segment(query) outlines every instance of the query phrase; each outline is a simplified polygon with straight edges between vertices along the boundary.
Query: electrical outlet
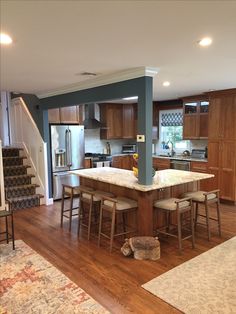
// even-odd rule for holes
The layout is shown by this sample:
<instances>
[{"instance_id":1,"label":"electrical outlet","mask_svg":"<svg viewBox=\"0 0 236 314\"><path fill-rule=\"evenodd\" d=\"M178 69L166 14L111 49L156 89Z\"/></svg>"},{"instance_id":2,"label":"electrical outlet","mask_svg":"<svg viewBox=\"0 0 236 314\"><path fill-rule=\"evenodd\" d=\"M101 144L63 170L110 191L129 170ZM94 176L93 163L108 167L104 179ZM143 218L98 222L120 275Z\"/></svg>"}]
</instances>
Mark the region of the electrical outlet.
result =
<instances>
[{"instance_id":1,"label":"electrical outlet","mask_svg":"<svg viewBox=\"0 0 236 314\"><path fill-rule=\"evenodd\" d=\"M137 135L137 142L145 142L145 135Z\"/></svg>"}]
</instances>

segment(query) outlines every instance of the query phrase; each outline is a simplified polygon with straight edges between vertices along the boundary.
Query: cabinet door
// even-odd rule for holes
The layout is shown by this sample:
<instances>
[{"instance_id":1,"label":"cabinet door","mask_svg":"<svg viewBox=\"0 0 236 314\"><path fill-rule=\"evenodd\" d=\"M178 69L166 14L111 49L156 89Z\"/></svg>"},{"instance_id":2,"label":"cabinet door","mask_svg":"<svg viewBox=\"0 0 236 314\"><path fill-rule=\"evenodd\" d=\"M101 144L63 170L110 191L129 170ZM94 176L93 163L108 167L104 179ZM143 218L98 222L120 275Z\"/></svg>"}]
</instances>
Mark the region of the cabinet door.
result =
<instances>
[{"instance_id":1,"label":"cabinet door","mask_svg":"<svg viewBox=\"0 0 236 314\"><path fill-rule=\"evenodd\" d=\"M112 167L117 168L122 168L121 162L123 160L121 158L123 157L118 156L114 156L112 159Z\"/></svg>"},{"instance_id":2,"label":"cabinet door","mask_svg":"<svg viewBox=\"0 0 236 314\"><path fill-rule=\"evenodd\" d=\"M208 171L208 164L205 162L199 162L191 161L191 171L196 172L203 173L207 173ZM211 184L211 180L213 179L207 179L205 180L201 180L200 183L200 190L205 191L210 191Z\"/></svg>"},{"instance_id":3,"label":"cabinet door","mask_svg":"<svg viewBox=\"0 0 236 314\"><path fill-rule=\"evenodd\" d=\"M216 140L214 142L213 140L208 142L208 172L214 175L214 178L210 179L209 182L209 190L219 189L220 187L219 181L220 165L220 142Z\"/></svg>"},{"instance_id":4,"label":"cabinet door","mask_svg":"<svg viewBox=\"0 0 236 314\"><path fill-rule=\"evenodd\" d=\"M77 116L77 106L71 106L69 107L64 107L60 108L61 123L78 123Z\"/></svg>"},{"instance_id":5,"label":"cabinet door","mask_svg":"<svg viewBox=\"0 0 236 314\"><path fill-rule=\"evenodd\" d=\"M134 131L135 127L134 112L134 108L133 104L124 104L123 107L123 138L135 138L135 134Z\"/></svg>"},{"instance_id":6,"label":"cabinet door","mask_svg":"<svg viewBox=\"0 0 236 314\"><path fill-rule=\"evenodd\" d=\"M84 168L92 168L92 161L89 157L89 159L84 159Z\"/></svg>"},{"instance_id":7,"label":"cabinet door","mask_svg":"<svg viewBox=\"0 0 236 314\"><path fill-rule=\"evenodd\" d=\"M209 110L208 119L208 136L209 140L213 140L218 139L220 138L221 120L222 119L221 114L221 99L219 98L214 98L210 100Z\"/></svg>"},{"instance_id":8,"label":"cabinet door","mask_svg":"<svg viewBox=\"0 0 236 314\"><path fill-rule=\"evenodd\" d=\"M84 107L86 106L82 105L78 105L76 110L77 112L77 120L80 125L83 125L83 121L85 120L85 114Z\"/></svg>"},{"instance_id":9,"label":"cabinet door","mask_svg":"<svg viewBox=\"0 0 236 314\"><path fill-rule=\"evenodd\" d=\"M183 139L195 139L199 137L198 134L198 115L194 114L190 115L184 115L183 130Z\"/></svg>"},{"instance_id":10,"label":"cabinet door","mask_svg":"<svg viewBox=\"0 0 236 314\"><path fill-rule=\"evenodd\" d=\"M220 162L221 166L220 169L220 194L223 199L230 200L235 200L235 184L236 184L235 180L235 176L236 150L235 145L236 147L236 142L234 141L222 141L220 147Z\"/></svg>"},{"instance_id":11,"label":"cabinet door","mask_svg":"<svg viewBox=\"0 0 236 314\"><path fill-rule=\"evenodd\" d=\"M222 125L220 134L222 138L229 140L236 140L236 95L229 95L231 96L226 96L221 98L221 125Z\"/></svg>"},{"instance_id":12,"label":"cabinet door","mask_svg":"<svg viewBox=\"0 0 236 314\"><path fill-rule=\"evenodd\" d=\"M59 108L54 108L56 109L49 109L48 112L48 122L51 123L59 123L61 122L60 117L60 112Z\"/></svg>"},{"instance_id":13,"label":"cabinet door","mask_svg":"<svg viewBox=\"0 0 236 314\"><path fill-rule=\"evenodd\" d=\"M105 128L101 128L100 133L100 137L103 139L120 139L122 138L123 130L122 132L123 124L123 105L121 104L104 104L102 105L101 106L101 119L102 123L106 126Z\"/></svg>"},{"instance_id":14,"label":"cabinet door","mask_svg":"<svg viewBox=\"0 0 236 314\"><path fill-rule=\"evenodd\" d=\"M199 137L202 138L208 138L208 114L203 113L202 115L200 112L199 119Z\"/></svg>"},{"instance_id":15,"label":"cabinet door","mask_svg":"<svg viewBox=\"0 0 236 314\"><path fill-rule=\"evenodd\" d=\"M122 169L131 170L132 170L131 165L131 160L129 155L124 156L120 157L122 158Z\"/></svg>"}]
</instances>

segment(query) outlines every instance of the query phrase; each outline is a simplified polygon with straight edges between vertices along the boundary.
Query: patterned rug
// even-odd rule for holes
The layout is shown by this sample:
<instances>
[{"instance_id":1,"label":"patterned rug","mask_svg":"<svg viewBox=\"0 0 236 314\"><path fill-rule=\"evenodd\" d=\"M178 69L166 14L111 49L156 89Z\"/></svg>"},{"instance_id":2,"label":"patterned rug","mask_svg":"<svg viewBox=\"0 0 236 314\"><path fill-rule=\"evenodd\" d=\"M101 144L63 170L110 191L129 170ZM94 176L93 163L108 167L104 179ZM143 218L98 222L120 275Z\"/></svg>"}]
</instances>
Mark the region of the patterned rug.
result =
<instances>
[{"instance_id":1,"label":"patterned rug","mask_svg":"<svg viewBox=\"0 0 236 314\"><path fill-rule=\"evenodd\" d=\"M12 251L12 245L0 245L0 314L25 314L32 313L55 314L53 313L62 314L93 313L100 314L108 313L102 306L93 299L84 291L71 281L56 268L38 254L21 240L16 240L16 250Z\"/></svg>"},{"instance_id":2,"label":"patterned rug","mask_svg":"<svg viewBox=\"0 0 236 314\"><path fill-rule=\"evenodd\" d=\"M171 305L185 313L198 314L231 314L236 313L236 237L231 239L190 260L154 279L143 285L142 287Z\"/></svg>"}]
</instances>

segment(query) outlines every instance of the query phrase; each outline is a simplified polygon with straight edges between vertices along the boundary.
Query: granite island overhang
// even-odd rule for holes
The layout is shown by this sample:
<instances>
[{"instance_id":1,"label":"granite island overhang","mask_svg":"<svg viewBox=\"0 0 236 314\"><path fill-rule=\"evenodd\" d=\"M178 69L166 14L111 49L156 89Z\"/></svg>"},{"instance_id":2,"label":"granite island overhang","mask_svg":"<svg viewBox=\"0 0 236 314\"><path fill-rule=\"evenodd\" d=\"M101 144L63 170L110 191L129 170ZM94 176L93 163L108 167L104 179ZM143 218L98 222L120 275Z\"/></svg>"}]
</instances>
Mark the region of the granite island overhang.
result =
<instances>
[{"instance_id":1,"label":"granite island overhang","mask_svg":"<svg viewBox=\"0 0 236 314\"><path fill-rule=\"evenodd\" d=\"M111 192L117 196L124 196L138 201L137 223L138 235L153 235L153 229L161 223L162 225L163 217L154 214L153 207L153 202L159 199L171 197L180 197L181 194L188 191L194 191L198 189L200 180L208 179L214 177L214 175L210 174L170 169L157 171L153 179L153 185L140 185L137 178L134 176L133 171L109 167L103 167L99 168L92 168L72 171L71 173L78 175L80 178L81 184L92 187L95 189Z\"/></svg>"}]
</instances>

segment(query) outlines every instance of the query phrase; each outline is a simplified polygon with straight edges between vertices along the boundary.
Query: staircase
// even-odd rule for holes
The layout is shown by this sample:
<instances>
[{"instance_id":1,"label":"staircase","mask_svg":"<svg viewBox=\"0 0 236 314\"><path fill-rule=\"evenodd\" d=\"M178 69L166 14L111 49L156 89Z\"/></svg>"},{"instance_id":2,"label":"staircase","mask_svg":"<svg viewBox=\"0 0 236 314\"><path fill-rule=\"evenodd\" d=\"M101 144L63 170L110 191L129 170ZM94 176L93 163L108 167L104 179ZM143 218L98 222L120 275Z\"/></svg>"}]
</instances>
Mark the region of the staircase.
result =
<instances>
[{"instance_id":1,"label":"staircase","mask_svg":"<svg viewBox=\"0 0 236 314\"><path fill-rule=\"evenodd\" d=\"M19 209L32 207L40 205L40 198L43 198L44 196L36 193L36 189L39 185L31 183L31 179L36 176L27 173L27 169L31 167L24 164L24 160L28 157L22 156L20 152L24 149L9 147L5 148L2 148L4 181L6 201L8 202L10 209L15 210Z\"/></svg>"}]
</instances>

